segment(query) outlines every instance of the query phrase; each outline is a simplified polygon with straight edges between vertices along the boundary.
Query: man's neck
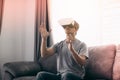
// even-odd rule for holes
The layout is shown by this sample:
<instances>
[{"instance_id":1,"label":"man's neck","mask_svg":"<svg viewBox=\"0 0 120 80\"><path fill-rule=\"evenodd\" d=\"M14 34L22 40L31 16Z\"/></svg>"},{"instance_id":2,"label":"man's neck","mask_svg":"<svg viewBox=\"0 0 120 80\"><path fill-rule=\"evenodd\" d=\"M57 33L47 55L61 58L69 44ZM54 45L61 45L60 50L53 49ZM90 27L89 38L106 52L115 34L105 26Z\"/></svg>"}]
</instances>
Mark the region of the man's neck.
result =
<instances>
[{"instance_id":1,"label":"man's neck","mask_svg":"<svg viewBox=\"0 0 120 80\"><path fill-rule=\"evenodd\" d=\"M66 38L65 40L67 43L71 42L69 41L71 40ZM72 42L75 41L76 38L74 38L70 41Z\"/></svg>"}]
</instances>

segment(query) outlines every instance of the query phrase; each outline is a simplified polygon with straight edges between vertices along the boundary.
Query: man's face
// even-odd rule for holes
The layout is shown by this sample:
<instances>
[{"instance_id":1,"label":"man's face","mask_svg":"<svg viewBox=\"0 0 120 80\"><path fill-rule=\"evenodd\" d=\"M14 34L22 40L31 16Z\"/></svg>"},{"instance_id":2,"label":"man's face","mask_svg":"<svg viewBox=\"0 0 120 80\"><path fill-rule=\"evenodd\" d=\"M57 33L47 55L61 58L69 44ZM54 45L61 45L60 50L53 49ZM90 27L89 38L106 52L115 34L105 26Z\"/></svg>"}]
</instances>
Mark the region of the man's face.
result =
<instances>
[{"instance_id":1,"label":"man's face","mask_svg":"<svg viewBox=\"0 0 120 80\"><path fill-rule=\"evenodd\" d=\"M73 40L74 39L77 32L77 31L75 27L65 26L64 28L66 35L66 39L69 40Z\"/></svg>"},{"instance_id":2,"label":"man's face","mask_svg":"<svg viewBox=\"0 0 120 80\"><path fill-rule=\"evenodd\" d=\"M75 35L77 31L75 27L65 26L64 29L66 34L72 34L73 35L74 34Z\"/></svg>"}]
</instances>

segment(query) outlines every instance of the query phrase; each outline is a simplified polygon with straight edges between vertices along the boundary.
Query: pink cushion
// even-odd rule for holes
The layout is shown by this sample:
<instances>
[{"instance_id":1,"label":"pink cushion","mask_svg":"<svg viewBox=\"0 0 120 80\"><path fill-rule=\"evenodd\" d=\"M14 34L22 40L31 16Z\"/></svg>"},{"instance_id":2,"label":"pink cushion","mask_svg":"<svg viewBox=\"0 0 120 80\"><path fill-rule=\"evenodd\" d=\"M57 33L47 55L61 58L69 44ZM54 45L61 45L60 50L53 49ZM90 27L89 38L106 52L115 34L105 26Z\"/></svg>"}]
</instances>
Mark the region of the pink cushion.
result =
<instances>
[{"instance_id":1,"label":"pink cushion","mask_svg":"<svg viewBox=\"0 0 120 80\"><path fill-rule=\"evenodd\" d=\"M120 80L120 45L118 45L116 50L116 54L115 59L113 70L113 80Z\"/></svg>"},{"instance_id":2,"label":"pink cushion","mask_svg":"<svg viewBox=\"0 0 120 80\"><path fill-rule=\"evenodd\" d=\"M97 79L110 79L111 80L112 78L112 74L113 66L115 55L116 46L112 44L111 45L107 45L99 46L89 47L89 58L88 63L86 69L86 76L90 79L94 78Z\"/></svg>"}]
</instances>

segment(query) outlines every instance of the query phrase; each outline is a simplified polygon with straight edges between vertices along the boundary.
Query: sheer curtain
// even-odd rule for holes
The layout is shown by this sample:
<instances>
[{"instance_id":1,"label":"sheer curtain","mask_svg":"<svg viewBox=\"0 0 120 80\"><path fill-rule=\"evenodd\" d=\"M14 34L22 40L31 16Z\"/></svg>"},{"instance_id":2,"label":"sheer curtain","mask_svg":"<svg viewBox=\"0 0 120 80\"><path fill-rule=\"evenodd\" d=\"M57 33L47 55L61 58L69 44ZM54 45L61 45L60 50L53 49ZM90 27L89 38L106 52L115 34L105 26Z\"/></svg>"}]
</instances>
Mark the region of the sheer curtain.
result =
<instances>
[{"instance_id":1,"label":"sheer curtain","mask_svg":"<svg viewBox=\"0 0 120 80\"><path fill-rule=\"evenodd\" d=\"M120 18L120 1L118 0L59 0L61 1L55 0L50 0L52 1L51 4L52 8L51 13L51 20L53 32L53 37L54 43L58 42L64 39L65 38L64 34L65 35L64 31L60 25L58 24L58 20L62 18L67 18L69 17L75 19L80 25L80 27L76 37L82 41L83 41L89 46L99 45L110 44L119 44L120 42L120 36L119 38L120 32L120 22L119 24ZM60 34L56 34L58 33L56 32L60 32ZM57 36L59 35L59 37Z\"/></svg>"},{"instance_id":2,"label":"sheer curtain","mask_svg":"<svg viewBox=\"0 0 120 80\"><path fill-rule=\"evenodd\" d=\"M40 34L38 30L41 24L42 23L46 23L46 28L49 32L50 27L49 24L49 13L48 9L49 11L48 5L49 7L49 3L48 0L36 0L36 6L37 4L36 9L36 20L35 33L35 49L34 56L34 60L37 61L40 59L40 52L41 38ZM52 45L52 40L51 35L50 35L47 40L47 45L48 47Z\"/></svg>"}]
</instances>

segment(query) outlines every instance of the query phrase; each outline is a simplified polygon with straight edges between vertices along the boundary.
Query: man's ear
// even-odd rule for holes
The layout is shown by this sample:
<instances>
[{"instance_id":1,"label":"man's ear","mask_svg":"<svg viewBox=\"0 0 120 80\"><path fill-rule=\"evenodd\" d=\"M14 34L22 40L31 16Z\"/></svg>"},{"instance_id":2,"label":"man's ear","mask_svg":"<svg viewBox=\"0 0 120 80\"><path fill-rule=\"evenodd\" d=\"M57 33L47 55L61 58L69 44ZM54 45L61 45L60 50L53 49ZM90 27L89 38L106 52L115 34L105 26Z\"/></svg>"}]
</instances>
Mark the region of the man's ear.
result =
<instances>
[{"instance_id":1,"label":"man's ear","mask_svg":"<svg viewBox=\"0 0 120 80\"><path fill-rule=\"evenodd\" d=\"M77 35L77 31L79 30L75 29L75 35Z\"/></svg>"}]
</instances>

